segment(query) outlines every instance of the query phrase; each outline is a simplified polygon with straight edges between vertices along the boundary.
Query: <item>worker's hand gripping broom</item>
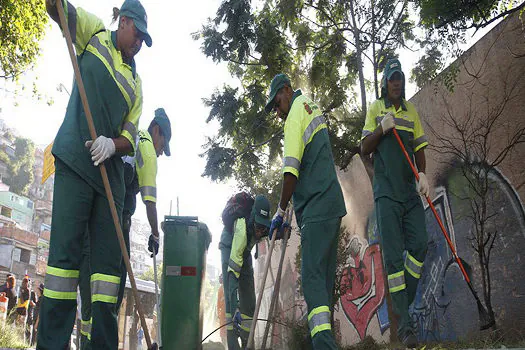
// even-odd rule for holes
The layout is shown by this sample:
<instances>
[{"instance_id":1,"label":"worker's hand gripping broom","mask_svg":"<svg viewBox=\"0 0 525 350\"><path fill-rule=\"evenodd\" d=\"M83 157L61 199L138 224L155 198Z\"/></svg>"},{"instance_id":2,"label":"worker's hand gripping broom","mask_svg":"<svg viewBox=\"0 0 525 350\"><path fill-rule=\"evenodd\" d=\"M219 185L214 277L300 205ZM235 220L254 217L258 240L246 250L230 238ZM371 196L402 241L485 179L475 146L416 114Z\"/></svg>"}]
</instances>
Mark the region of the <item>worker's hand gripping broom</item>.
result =
<instances>
[{"instance_id":1,"label":"worker's hand gripping broom","mask_svg":"<svg viewBox=\"0 0 525 350\"><path fill-rule=\"evenodd\" d=\"M256 305L255 311L253 317L250 331L247 345L247 349L252 349L254 344L254 335L259 312L264 291L265 285L266 280L271 262L272 253L274 248L275 244L276 237L278 233L276 229L272 236L270 246L265 264L262 282L259 290L259 294ZM285 214L284 219L284 223L289 223L291 218L291 212L292 214L291 206L289 206Z\"/></svg>"},{"instance_id":2,"label":"worker's hand gripping broom","mask_svg":"<svg viewBox=\"0 0 525 350\"><path fill-rule=\"evenodd\" d=\"M139 315L142 327L144 331L147 345L149 350L157 349L157 343L152 344L150 336L140 302L136 285L124 239L118 215L109 181L105 165L103 163L99 165L106 194L117 234L125 265L129 276L136 305ZM61 0L57 0L56 4L60 21L61 27L65 36L68 49L74 70L75 80L78 86L90 133L92 140L96 140L97 136L89 106L82 78L72 43L71 35L66 20Z\"/></svg>"},{"instance_id":3,"label":"worker's hand gripping broom","mask_svg":"<svg viewBox=\"0 0 525 350\"><path fill-rule=\"evenodd\" d=\"M470 279L461 260L458 255L435 208L429 196L425 196L426 200L432 211L439 225L442 232L453 255L473 296L476 300L479 314L480 328L482 331L491 327L495 324L494 318L490 316L488 312L482 304L478 296L473 287ZM401 149L413 172L418 182L419 180L419 175L410 158L398 133L394 127L393 133Z\"/></svg>"}]
</instances>

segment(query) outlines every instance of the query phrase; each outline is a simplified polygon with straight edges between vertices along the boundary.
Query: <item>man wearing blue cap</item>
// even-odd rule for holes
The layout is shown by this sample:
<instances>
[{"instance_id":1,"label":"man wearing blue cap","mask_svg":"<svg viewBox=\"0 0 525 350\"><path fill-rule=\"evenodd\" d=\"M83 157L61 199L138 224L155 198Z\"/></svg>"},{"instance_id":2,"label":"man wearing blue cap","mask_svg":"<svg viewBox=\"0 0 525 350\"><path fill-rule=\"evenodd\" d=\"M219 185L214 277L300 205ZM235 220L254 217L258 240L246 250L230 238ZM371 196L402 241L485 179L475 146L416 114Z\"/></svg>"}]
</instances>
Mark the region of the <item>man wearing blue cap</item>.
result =
<instances>
[{"instance_id":1,"label":"man wearing blue cap","mask_svg":"<svg viewBox=\"0 0 525 350\"><path fill-rule=\"evenodd\" d=\"M278 74L272 79L266 111L275 110L280 118L285 121L284 134L283 184L278 207L271 224L270 239L276 228L280 234L285 210L292 196L297 222L301 232L302 262L302 285L308 309L308 320L311 337L314 349L338 349L331 328L332 300L335 280L337 248L341 219L346 214L346 210L342 191L337 177L325 118L317 104L297 90L293 90L289 78L284 74Z\"/></svg>"},{"instance_id":2,"label":"man wearing blue cap","mask_svg":"<svg viewBox=\"0 0 525 350\"><path fill-rule=\"evenodd\" d=\"M159 246L159 236L156 204L157 196L156 180L157 172L157 158L164 154L170 156L171 123L164 109L159 107L155 112L155 116L147 130L139 130L136 142L137 148L135 156L126 156L122 158L124 162L124 175L126 186L126 191L123 210L123 218L122 229L128 252L130 251L129 235L131 227L131 220L136 208L136 196L139 191L146 208L147 216L151 229L148 245L148 250L157 254ZM91 314L90 280L84 277L82 272L89 269L89 242L85 242L79 285L82 303L81 308L81 349L91 349L91 329L92 325ZM117 302L117 313L120 307L124 295L127 271L123 260L120 265L122 270Z\"/></svg>"},{"instance_id":3,"label":"man wearing blue cap","mask_svg":"<svg viewBox=\"0 0 525 350\"><path fill-rule=\"evenodd\" d=\"M405 99L405 78L398 59L392 59L387 62L382 83L381 98L372 103L368 110L365 125L362 132L362 154L367 155L374 152L374 179L373 188L377 221L380 234L385 269L388 274L388 284L394 312L399 318L397 333L399 338L406 346L413 347L417 345L417 340L413 331L408 310L415 297L417 286L420 278L427 249L427 235L424 210L420 195L429 195L429 186L425 174L426 162L424 149L428 144L419 116L414 106ZM419 172L420 181L416 184L415 177L398 144L391 130L396 129L410 157L414 158ZM406 250L406 256L403 260L403 254Z\"/></svg>"},{"instance_id":4,"label":"man wearing blue cap","mask_svg":"<svg viewBox=\"0 0 525 350\"><path fill-rule=\"evenodd\" d=\"M64 120L57 134L52 151L55 158L55 175L51 237L48 262L38 335L37 349L67 349L75 318L77 286L78 286L84 234L88 229L90 244L90 255L89 277L91 285L91 308L92 312L91 341L94 349L116 349L118 345L118 336L116 306L121 276L121 252L98 165L104 162L119 216L122 216L125 192L124 169L121 155L134 154L138 123L142 110L142 84L135 65L134 56L141 50L143 40L149 47L152 42L147 29L147 18L145 10L138 0L126 0L120 10L120 18L117 31L107 30L99 18L66 1L61 0L77 57L98 138L91 140L78 86L74 84ZM46 8L52 19L59 23L56 0L46 0Z\"/></svg>"}]
</instances>

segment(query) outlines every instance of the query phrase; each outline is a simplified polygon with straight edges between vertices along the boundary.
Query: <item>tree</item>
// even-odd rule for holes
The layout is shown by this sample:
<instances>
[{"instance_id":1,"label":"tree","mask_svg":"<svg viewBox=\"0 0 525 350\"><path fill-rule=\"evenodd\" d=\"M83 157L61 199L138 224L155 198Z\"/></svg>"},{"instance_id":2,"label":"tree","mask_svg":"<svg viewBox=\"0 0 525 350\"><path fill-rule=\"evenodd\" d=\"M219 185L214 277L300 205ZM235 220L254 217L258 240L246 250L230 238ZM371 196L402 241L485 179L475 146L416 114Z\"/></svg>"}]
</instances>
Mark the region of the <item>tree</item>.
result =
<instances>
[{"instance_id":1,"label":"tree","mask_svg":"<svg viewBox=\"0 0 525 350\"><path fill-rule=\"evenodd\" d=\"M261 186L271 193L274 183L266 173L275 173L282 147L282 125L273 117L266 115L263 110L267 96L267 87L275 74L285 72L290 76L293 86L305 88L313 99L319 103L328 121L336 163L343 167L357 151L367 106L367 94L370 86L379 96L378 75L389 57L393 57L397 48L406 47L413 38L412 29L414 25L409 19L408 1L381 0L369 1L301 1L297 0L265 1L259 8L253 8L249 0L225 0L220 4L215 19L210 19L194 37L202 42L202 52L216 62L227 62L232 75L239 79L239 87L225 86L203 101L211 109L207 121L218 120L220 127L218 134L208 139L202 156L208 159L203 175L219 181L234 176L242 187ZM365 63L373 66L371 84L364 72ZM265 177L270 183L259 180ZM359 89L353 87L357 82Z\"/></svg>"},{"instance_id":2,"label":"tree","mask_svg":"<svg viewBox=\"0 0 525 350\"><path fill-rule=\"evenodd\" d=\"M15 153L12 160L4 151L0 151L0 159L6 163L8 167L8 177L3 179L6 184L10 186L10 191L23 196L27 195L29 188L34 179L33 168L35 148L34 143L30 140L25 138L17 137L14 143Z\"/></svg>"},{"instance_id":3,"label":"tree","mask_svg":"<svg viewBox=\"0 0 525 350\"><path fill-rule=\"evenodd\" d=\"M45 2L40 0L26 0L22 1L0 0L0 35L0 78L15 80L23 73L33 67L39 55L40 51L39 41L44 37L48 19L45 7Z\"/></svg>"},{"instance_id":4,"label":"tree","mask_svg":"<svg viewBox=\"0 0 525 350\"><path fill-rule=\"evenodd\" d=\"M138 276L140 279L148 281L154 281L154 270L153 266L151 266L146 269L142 275ZM162 263L158 265L157 270L157 281L159 281L160 282L162 277L163 263Z\"/></svg>"},{"instance_id":5,"label":"tree","mask_svg":"<svg viewBox=\"0 0 525 350\"><path fill-rule=\"evenodd\" d=\"M513 13L522 10L525 6L525 2L506 0L483 0L479 1L461 0L419 0L420 14L422 22L424 25L444 30L450 29L455 30L480 29L485 27L492 23Z\"/></svg>"},{"instance_id":6,"label":"tree","mask_svg":"<svg viewBox=\"0 0 525 350\"><path fill-rule=\"evenodd\" d=\"M502 223L498 221L501 208L501 199L494 194L494 182L491 178L497 167L509 159L514 149L525 143L525 122L518 118L511 121L506 118L514 112L510 109L514 102L521 98L522 77L525 73L522 63L513 62L514 69L499 67L499 72L488 76L486 57L490 55L490 50L479 64L463 62L460 68L466 72L467 80L461 82L463 105L453 107L448 101L446 92L442 97L445 111L433 125L427 125L437 141L429 148L434 152L455 171L459 171L463 180L449 189L458 200L464 203L465 210L459 215L472 223L468 239L475 254L481 275L481 287L485 304L490 316L496 320L491 298L492 282L490 273L491 255L495 240L501 233Z\"/></svg>"},{"instance_id":7,"label":"tree","mask_svg":"<svg viewBox=\"0 0 525 350\"><path fill-rule=\"evenodd\" d=\"M521 13L525 7L525 1L499 0L484 0L480 1L462 0L417 0L416 4L419 9L420 26L426 30L425 38L417 41L425 52L417 64L411 75L411 81L416 83L420 87L437 78L447 84L447 88L452 92L455 81L459 73L458 69L448 69L446 74L438 74L452 61L460 57L463 53L458 44L466 44L466 38L471 36L479 30L518 11Z\"/></svg>"}]
</instances>

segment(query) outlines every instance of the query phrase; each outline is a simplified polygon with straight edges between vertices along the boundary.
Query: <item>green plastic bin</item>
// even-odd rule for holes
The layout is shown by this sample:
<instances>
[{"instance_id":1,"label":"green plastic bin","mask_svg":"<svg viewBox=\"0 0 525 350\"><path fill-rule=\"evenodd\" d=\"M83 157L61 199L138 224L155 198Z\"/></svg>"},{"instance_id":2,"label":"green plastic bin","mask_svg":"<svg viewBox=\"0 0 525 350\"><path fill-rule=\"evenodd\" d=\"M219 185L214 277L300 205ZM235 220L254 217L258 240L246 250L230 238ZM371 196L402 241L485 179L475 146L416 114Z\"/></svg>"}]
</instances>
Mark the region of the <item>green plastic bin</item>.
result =
<instances>
[{"instance_id":1,"label":"green plastic bin","mask_svg":"<svg viewBox=\"0 0 525 350\"><path fill-rule=\"evenodd\" d=\"M203 279L205 274L207 250L211 241L211 234L206 224L199 222L197 217L166 216L163 224L164 238L164 259L162 275L161 303L161 328L163 349L168 350L174 349L187 350L201 349L202 332L203 322L201 306L201 299Z\"/></svg>"}]
</instances>

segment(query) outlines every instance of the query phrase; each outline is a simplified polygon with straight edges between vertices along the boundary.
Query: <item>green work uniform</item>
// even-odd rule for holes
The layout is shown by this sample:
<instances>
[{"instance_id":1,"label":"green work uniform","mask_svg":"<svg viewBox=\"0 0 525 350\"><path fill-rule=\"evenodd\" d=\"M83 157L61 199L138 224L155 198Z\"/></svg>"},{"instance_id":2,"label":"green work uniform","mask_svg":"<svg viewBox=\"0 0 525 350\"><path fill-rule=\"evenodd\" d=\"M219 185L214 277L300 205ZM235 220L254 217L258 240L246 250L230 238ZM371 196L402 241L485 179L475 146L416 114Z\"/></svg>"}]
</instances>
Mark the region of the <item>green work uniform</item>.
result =
<instances>
[{"instance_id":1,"label":"green work uniform","mask_svg":"<svg viewBox=\"0 0 525 350\"><path fill-rule=\"evenodd\" d=\"M90 258L89 269L91 289L91 338L93 349L116 349L118 345L116 305L121 273L121 252L99 169L93 165L90 153L84 146L85 142L91 139L78 88L75 83L64 120L55 139L53 150L56 164L50 248L45 281L44 300L40 313L37 349L62 349L67 346L75 320L77 287L79 279L83 244L87 226L89 234ZM116 32L105 30L102 21L93 15L64 1L67 22L77 54L78 61L97 134L112 138L122 136L128 139L133 146L138 122L142 108L141 80L135 71L135 67L125 64L116 46ZM124 195L123 162L119 157L113 157L105 162L118 214L122 214Z\"/></svg>"},{"instance_id":2,"label":"green work uniform","mask_svg":"<svg viewBox=\"0 0 525 350\"><path fill-rule=\"evenodd\" d=\"M308 321L314 349L336 349L336 344L331 329L332 298L335 280L337 247L341 219L346 213L343 195L336 173L325 119L319 107L297 89L294 93L284 129L284 150L283 173L290 173L297 177L296 189L293 195L293 202L297 220L301 233L302 257L302 284L305 298L308 308Z\"/></svg>"},{"instance_id":3,"label":"green work uniform","mask_svg":"<svg viewBox=\"0 0 525 350\"><path fill-rule=\"evenodd\" d=\"M123 211L123 220L122 227L125 239L126 247L129 255L130 247L129 236L131 225L131 218L135 211L136 207L136 195L140 191L144 203L147 201L156 202L156 188L157 158L156 153L151 135L145 130L140 130L136 141L137 145L137 151L135 156L129 156L123 157L126 189ZM81 324L81 349L91 349L91 313L90 290L90 284L81 277L79 284L82 303L81 308L82 319ZM117 315L124 296L127 271L123 259L121 265L121 276L117 301L116 305ZM86 240L83 252L83 258L81 268L81 272L85 269L89 269L89 241Z\"/></svg>"},{"instance_id":4,"label":"green work uniform","mask_svg":"<svg viewBox=\"0 0 525 350\"><path fill-rule=\"evenodd\" d=\"M416 189L415 177L392 132L382 137L374 153L374 174L373 187L376 213L384 263L388 276L388 283L393 305L394 312L399 318L398 335L401 340L411 329L411 322L407 309L414 299L427 249L427 235L423 205ZM390 112L394 114L396 129L411 159L417 151L427 146L428 142L423 130L419 116L414 106L409 102L403 99L398 111L386 97L372 103L368 110L362 135L363 139L372 134L379 124L386 113ZM402 259L405 250L406 258Z\"/></svg>"},{"instance_id":5,"label":"green work uniform","mask_svg":"<svg viewBox=\"0 0 525 350\"><path fill-rule=\"evenodd\" d=\"M255 236L254 221L255 212L253 208L249 219L241 218L235 220L233 227L233 232L228 231L225 227L222 233L219 247L221 251L221 259L224 289L225 293L225 304L226 320L230 321L238 307L240 311L242 319L240 334L233 328L233 324L227 325L227 335L228 349L233 350L240 349L238 342L238 337L240 335L243 349L246 347L255 308L255 294L253 270L251 251L256 242Z\"/></svg>"}]
</instances>

